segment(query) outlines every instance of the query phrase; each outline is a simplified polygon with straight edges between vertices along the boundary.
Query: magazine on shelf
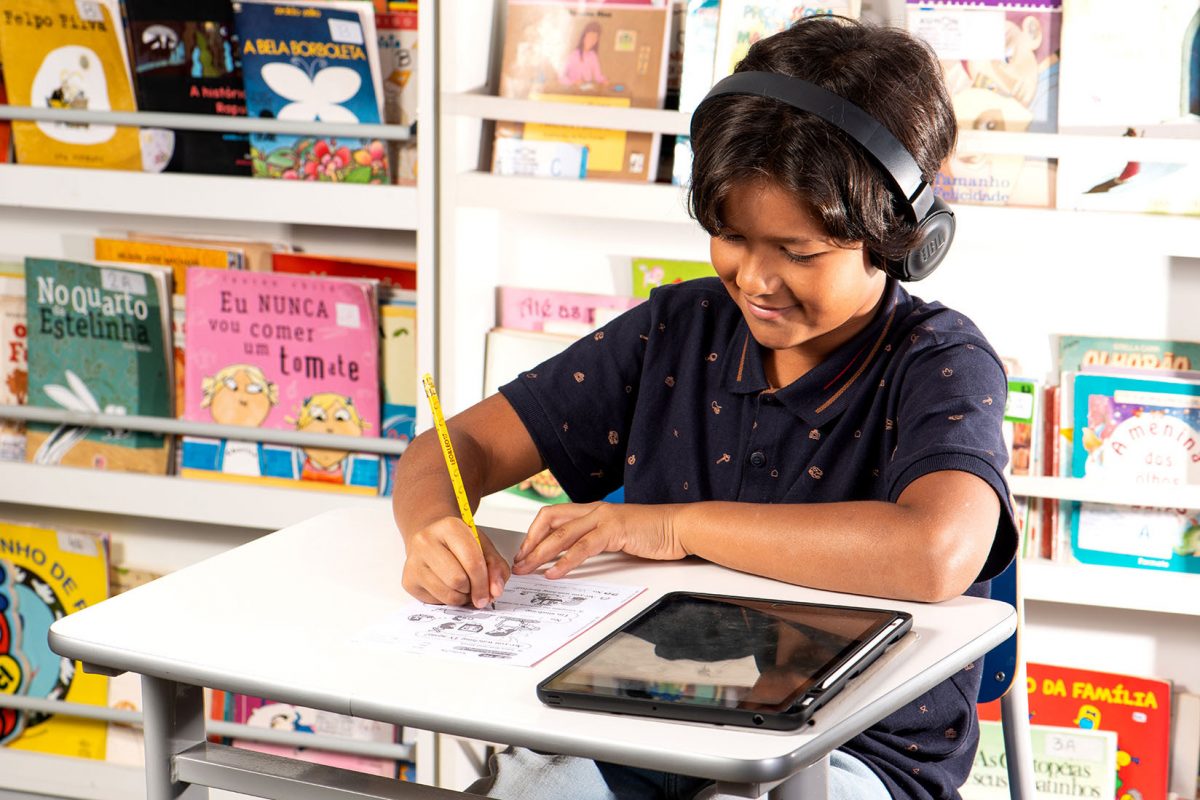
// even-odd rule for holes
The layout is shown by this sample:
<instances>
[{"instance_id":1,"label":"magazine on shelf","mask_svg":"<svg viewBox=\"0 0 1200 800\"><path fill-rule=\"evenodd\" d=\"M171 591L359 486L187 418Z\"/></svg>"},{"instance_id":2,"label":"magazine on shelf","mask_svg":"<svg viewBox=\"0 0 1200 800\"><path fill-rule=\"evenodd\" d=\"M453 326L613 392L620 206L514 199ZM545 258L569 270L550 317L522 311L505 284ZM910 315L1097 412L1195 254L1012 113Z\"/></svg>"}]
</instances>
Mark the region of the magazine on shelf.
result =
<instances>
[{"instance_id":1,"label":"magazine on shelf","mask_svg":"<svg viewBox=\"0 0 1200 800\"><path fill-rule=\"evenodd\" d=\"M499 88L500 97L623 108L662 108L665 101L671 10L668 3L649 0L610 3L599 0L509 0ZM562 146L587 149L582 158L587 179L654 180L658 170L659 134L532 123L497 121L495 128L495 140L518 139L528 143L551 142L555 146L535 144L521 150L522 159L536 162L522 174L554 174L549 167L538 166L542 160L564 153ZM502 144L496 149L502 158L497 173L513 168L513 154Z\"/></svg>"},{"instance_id":2,"label":"magazine on shelf","mask_svg":"<svg viewBox=\"0 0 1200 800\"><path fill-rule=\"evenodd\" d=\"M122 0L126 17L128 41L137 105L143 111L237 116L246 116L245 94L234 32L233 14L229 0ZM249 141L246 133L143 128L141 133L144 169L155 173L160 171L241 175L250 175Z\"/></svg>"},{"instance_id":3,"label":"magazine on shelf","mask_svg":"<svg viewBox=\"0 0 1200 800\"><path fill-rule=\"evenodd\" d=\"M0 47L4 60L4 76L9 104L45 109L136 112L121 11L118 0L0 0ZM142 170L138 128L90 123L43 121L13 121L12 128L17 162L29 164L128 170Z\"/></svg>"}]
</instances>

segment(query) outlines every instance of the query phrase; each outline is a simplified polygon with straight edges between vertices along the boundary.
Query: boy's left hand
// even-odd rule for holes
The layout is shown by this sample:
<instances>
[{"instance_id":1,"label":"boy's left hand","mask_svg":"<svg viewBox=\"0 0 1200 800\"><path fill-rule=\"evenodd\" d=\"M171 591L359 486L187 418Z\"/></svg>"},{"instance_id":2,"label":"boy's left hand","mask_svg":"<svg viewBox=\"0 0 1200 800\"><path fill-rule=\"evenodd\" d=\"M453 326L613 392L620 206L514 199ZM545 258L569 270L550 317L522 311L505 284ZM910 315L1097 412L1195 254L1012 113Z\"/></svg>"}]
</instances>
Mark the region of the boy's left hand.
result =
<instances>
[{"instance_id":1,"label":"boy's left hand","mask_svg":"<svg viewBox=\"0 0 1200 800\"><path fill-rule=\"evenodd\" d=\"M604 552L623 552L640 557L658 560L679 560L689 555L674 530L674 505L615 504L599 502L587 504L563 504L547 506L539 511L516 555L513 570L513 574L528 574L556 558L556 563L544 573L549 579L562 577L591 557Z\"/></svg>"}]
</instances>

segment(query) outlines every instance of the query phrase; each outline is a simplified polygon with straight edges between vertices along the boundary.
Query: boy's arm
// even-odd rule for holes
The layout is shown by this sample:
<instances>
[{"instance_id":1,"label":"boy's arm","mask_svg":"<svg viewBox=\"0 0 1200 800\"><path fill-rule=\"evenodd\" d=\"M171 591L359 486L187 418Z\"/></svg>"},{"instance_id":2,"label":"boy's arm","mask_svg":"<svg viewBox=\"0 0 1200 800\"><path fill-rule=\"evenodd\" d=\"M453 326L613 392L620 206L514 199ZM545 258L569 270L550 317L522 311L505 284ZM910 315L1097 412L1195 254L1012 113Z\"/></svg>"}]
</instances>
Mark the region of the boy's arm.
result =
<instances>
[{"instance_id":1,"label":"boy's arm","mask_svg":"<svg viewBox=\"0 0 1200 800\"><path fill-rule=\"evenodd\" d=\"M402 582L406 590L421 602L483 606L501 594L510 569L484 534L480 534L483 552L462 520L436 432L430 429L415 438L397 462L393 498L393 516L407 548ZM543 469L541 459L533 442L514 410L501 395L494 395L446 421L471 508L476 509L481 497L509 486Z\"/></svg>"},{"instance_id":2,"label":"boy's arm","mask_svg":"<svg viewBox=\"0 0 1200 800\"><path fill-rule=\"evenodd\" d=\"M529 573L563 553L546 576L562 577L588 557L607 551L622 551L647 558L676 559L692 555L742 571L825 590L920 601L938 601L958 596L976 581L992 547L1001 511L997 493L983 480L967 472L941 470L912 481L895 503L876 501L800 504L758 504L722 502L664 505L595 504L584 506L554 506L541 510L517 556L514 573Z\"/></svg>"}]
</instances>

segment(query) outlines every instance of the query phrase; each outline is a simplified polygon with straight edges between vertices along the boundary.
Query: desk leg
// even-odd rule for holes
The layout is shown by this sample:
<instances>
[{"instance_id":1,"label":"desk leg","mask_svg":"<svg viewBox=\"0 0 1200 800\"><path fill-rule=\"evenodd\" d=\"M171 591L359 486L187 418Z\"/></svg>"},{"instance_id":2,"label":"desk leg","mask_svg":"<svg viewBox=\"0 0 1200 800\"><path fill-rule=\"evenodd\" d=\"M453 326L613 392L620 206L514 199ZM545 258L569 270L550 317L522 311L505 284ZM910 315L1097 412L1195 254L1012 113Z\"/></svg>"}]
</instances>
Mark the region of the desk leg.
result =
<instances>
[{"instance_id":1,"label":"desk leg","mask_svg":"<svg viewBox=\"0 0 1200 800\"><path fill-rule=\"evenodd\" d=\"M828 754L819 761L801 770L769 791L767 797L771 800L824 800L828 797L830 758Z\"/></svg>"},{"instance_id":2,"label":"desk leg","mask_svg":"<svg viewBox=\"0 0 1200 800\"><path fill-rule=\"evenodd\" d=\"M142 675L142 701L144 718L145 766L147 785L147 800L208 800L208 788L174 781L172 759L178 753L206 740L203 700L203 692L201 688Z\"/></svg>"}]
</instances>

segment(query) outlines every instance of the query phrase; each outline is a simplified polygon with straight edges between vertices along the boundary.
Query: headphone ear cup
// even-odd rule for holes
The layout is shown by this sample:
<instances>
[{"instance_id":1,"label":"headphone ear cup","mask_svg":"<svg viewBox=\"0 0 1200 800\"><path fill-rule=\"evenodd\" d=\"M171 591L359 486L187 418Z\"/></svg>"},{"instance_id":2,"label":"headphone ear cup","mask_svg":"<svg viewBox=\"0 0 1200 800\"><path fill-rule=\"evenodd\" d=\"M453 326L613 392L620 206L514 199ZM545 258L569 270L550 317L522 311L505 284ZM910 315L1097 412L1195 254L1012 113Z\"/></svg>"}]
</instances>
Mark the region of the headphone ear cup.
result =
<instances>
[{"instance_id":1,"label":"headphone ear cup","mask_svg":"<svg viewBox=\"0 0 1200 800\"><path fill-rule=\"evenodd\" d=\"M888 263L888 274L902 281L919 281L931 274L945 257L953 240L956 226L954 213L941 198L935 198L929 212L918 226L916 240L912 248L899 260Z\"/></svg>"}]
</instances>

